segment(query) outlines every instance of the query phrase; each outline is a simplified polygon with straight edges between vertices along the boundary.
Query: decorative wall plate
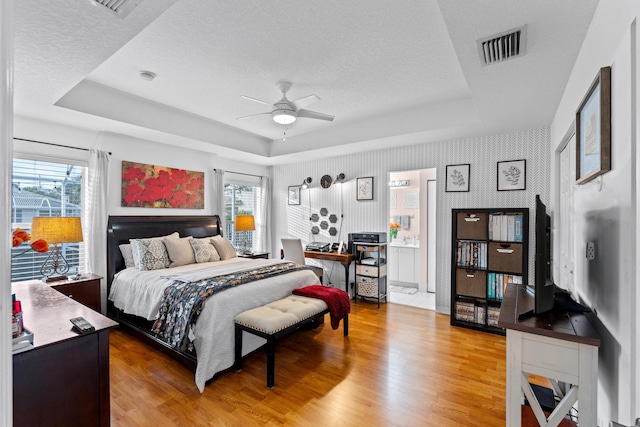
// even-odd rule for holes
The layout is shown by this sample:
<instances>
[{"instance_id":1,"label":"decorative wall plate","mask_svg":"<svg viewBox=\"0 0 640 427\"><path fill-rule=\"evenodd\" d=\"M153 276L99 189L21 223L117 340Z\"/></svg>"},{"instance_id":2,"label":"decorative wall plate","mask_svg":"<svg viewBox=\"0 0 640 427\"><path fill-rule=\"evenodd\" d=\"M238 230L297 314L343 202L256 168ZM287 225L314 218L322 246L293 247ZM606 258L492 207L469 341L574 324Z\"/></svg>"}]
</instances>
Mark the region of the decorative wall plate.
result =
<instances>
[{"instance_id":1,"label":"decorative wall plate","mask_svg":"<svg viewBox=\"0 0 640 427\"><path fill-rule=\"evenodd\" d=\"M328 175L325 175L321 177L321 181L320 182L322 187L325 188L325 189L330 187L333 181L332 177Z\"/></svg>"}]
</instances>

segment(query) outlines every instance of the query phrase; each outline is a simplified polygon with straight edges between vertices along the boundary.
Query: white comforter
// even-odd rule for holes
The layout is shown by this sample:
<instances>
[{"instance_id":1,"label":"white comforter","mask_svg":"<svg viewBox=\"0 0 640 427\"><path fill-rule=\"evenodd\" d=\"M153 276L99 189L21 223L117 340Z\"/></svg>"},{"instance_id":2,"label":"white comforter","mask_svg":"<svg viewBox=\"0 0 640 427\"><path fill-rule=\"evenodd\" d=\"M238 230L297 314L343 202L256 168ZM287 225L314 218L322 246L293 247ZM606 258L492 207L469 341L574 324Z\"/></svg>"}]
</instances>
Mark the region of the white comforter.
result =
<instances>
[{"instance_id":1,"label":"white comforter","mask_svg":"<svg viewBox=\"0 0 640 427\"><path fill-rule=\"evenodd\" d=\"M190 335L197 353L197 366L194 380L201 393L204 391L205 382L219 372L232 366L234 361L234 317L244 311L286 297L293 289L319 283L316 275L311 270L301 270L264 279L228 289L212 296L206 300L204 309ZM115 306L127 313L153 320L157 317L164 289L176 278L195 280L282 262L277 260L235 258L224 261L196 264L168 269L148 271L141 271L136 268L128 268L116 274L113 281L109 298ZM264 343L263 339L244 333L243 347L244 354L254 350Z\"/></svg>"}]
</instances>

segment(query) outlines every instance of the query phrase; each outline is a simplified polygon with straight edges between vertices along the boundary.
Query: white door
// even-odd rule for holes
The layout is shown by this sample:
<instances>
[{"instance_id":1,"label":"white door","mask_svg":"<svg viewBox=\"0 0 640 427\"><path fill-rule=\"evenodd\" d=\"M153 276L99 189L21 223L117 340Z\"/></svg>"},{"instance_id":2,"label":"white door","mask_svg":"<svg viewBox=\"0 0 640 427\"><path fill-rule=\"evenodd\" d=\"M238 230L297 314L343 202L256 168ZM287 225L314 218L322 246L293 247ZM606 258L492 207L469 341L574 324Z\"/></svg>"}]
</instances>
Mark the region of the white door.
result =
<instances>
[{"instance_id":1,"label":"white door","mask_svg":"<svg viewBox=\"0 0 640 427\"><path fill-rule=\"evenodd\" d=\"M552 225L559 233L555 234L559 239L558 245L553 245L559 249L559 259L557 264L559 267L554 269L559 276L554 279L559 286L568 290L573 290L574 286L574 244L573 240L574 236L573 225L570 221L571 216L574 209L574 196L573 185L575 174L575 134L569 141L560 154L560 189L559 212L559 224Z\"/></svg>"},{"instance_id":2,"label":"white door","mask_svg":"<svg viewBox=\"0 0 640 427\"><path fill-rule=\"evenodd\" d=\"M427 213L427 292L436 292L436 220L436 180L429 180L427 183L427 196L428 200Z\"/></svg>"}]
</instances>

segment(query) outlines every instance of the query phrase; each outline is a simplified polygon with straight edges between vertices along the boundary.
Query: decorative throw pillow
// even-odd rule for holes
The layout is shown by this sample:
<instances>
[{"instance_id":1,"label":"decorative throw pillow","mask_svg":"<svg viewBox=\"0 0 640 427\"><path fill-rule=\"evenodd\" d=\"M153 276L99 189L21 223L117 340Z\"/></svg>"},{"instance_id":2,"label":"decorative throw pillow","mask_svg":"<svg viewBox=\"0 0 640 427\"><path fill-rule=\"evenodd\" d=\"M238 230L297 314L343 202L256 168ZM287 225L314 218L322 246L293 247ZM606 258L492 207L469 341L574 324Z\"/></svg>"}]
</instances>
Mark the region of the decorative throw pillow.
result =
<instances>
[{"instance_id":1,"label":"decorative throw pillow","mask_svg":"<svg viewBox=\"0 0 640 427\"><path fill-rule=\"evenodd\" d=\"M207 262L220 261L221 257L212 243L211 238L207 237L208 238L192 238L190 241L195 257L195 261L198 263Z\"/></svg>"},{"instance_id":2,"label":"decorative throw pillow","mask_svg":"<svg viewBox=\"0 0 640 427\"><path fill-rule=\"evenodd\" d=\"M140 268L140 264L139 251L136 250L134 246L132 246L132 251L133 259L135 267L136 267ZM179 238L179 232L175 232L171 234L166 236L162 236L145 239L145 240L149 240L154 239L162 241L165 238ZM137 240L141 240L139 239L130 239L130 243L133 245L134 241Z\"/></svg>"},{"instance_id":3,"label":"decorative throw pillow","mask_svg":"<svg viewBox=\"0 0 640 427\"><path fill-rule=\"evenodd\" d=\"M119 247L124 260L125 266L127 268L135 267L135 265L133 257L131 244L120 244Z\"/></svg>"},{"instance_id":4,"label":"decorative throw pillow","mask_svg":"<svg viewBox=\"0 0 640 427\"><path fill-rule=\"evenodd\" d=\"M231 242L222 236L218 235L211 238L211 240L217 251L220 255L221 260L225 260L237 257L236 251Z\"/></svg>"},{"instance_id":5,"label":"decorative throw pillow","mask_svg":"<svg viewBox=\"0 0 640 427\"><path fill-rule=\"evenodd\" d=\"M192 237L188 237L176 239L174 238L166 238L162 240L167 250L170 261L169 267L174 267L196 263L196 261L191 243Z\"/></svg>"}]
</instances>

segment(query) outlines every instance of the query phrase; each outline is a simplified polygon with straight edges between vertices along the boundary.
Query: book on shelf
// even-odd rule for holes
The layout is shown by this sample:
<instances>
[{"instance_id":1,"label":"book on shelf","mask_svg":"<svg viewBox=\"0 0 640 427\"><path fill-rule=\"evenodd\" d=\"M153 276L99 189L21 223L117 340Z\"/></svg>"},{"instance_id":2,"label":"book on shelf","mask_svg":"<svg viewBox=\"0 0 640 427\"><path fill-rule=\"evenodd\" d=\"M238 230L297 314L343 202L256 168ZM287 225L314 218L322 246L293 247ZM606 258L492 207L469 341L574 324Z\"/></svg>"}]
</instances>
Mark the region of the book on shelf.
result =
<instances>
[{"instance_id":1,"label":"book on shelf","mask_svg":"<svg viewBox=\"0 0 640 427\"><path fill-rule=\"evenodd\" d=\"M487 309L487 325L497 327L498 325L498 320L500 312L500 308L499 307L489 306Z\"/></svg>"},{"instance_id":2,"label":"book on shelf","mask_svg":"<svg viewBox=\"0 0 640 427\"><path fill-rule=\"evenodd\" d=\"M507 215L507 241L515 241L515 216L513 215Z\"/></svg>"},{"instance_id":3,"label":"book on shelf","mask_svg":"<svg viewBox=\"0 0 640 427\"><path fill-rule=\"evenodd\" d=\"M502 300L504 296L504 291L508 283L509 284L522 284L522 276L500 273L488 272L488 281L487 298L497 300Z\"/></svg>"},{"instance_id":4,"label":"book on shelf","mask_svg":"<svg viewBox=\"0 0 640 427\"><path fill-rule=\"evenodd\" d=\"M515 214L514 223L514 241L518 242L522 242L523 238L523 232L522 234L523 224L523 216L520 214L516 215Z\"/></svg>"},{"instance_id":5,"label":"book on shelf","mask_svg":"<svg viewBox=\"0 0 640 427\"><path fill-rule=\"evenodd\" d=\"M523 242L523 214L511 214L497 213L489 215L489 240L500 241L519 242Z\"/></svg>"},{"instance_id":6,"label":"book on shelf","mask_svg":"<svg viewBox=\"0 0 640 427\"><path fill-rule=\"evenodd\" d=\"M456 264L458 267L462 267L476 269L484 269L487 265L487 242L477 242L457 241Z\"/></svg>"}]
</instances>

